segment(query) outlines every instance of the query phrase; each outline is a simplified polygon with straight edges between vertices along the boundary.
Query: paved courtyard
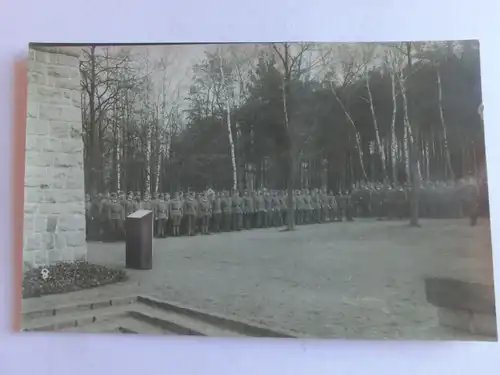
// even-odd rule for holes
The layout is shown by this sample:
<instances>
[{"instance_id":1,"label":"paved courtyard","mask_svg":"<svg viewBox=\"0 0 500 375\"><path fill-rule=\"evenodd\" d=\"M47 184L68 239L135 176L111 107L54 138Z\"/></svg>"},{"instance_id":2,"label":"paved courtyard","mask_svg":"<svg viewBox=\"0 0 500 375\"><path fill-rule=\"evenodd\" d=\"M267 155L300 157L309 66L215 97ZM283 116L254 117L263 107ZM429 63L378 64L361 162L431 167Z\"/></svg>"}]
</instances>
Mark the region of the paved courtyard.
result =
<instances>
[{"instance_id":1,"label":"paved courtyard","mask_svg":"<svg viewBox=\"0 0 500 375\"><path fill-rule=\"evenodd\" d=\"M468 337L438 327L435 308L425 301L424 276L451 276L473 281L492 283L492 263L491 259L489 226L485 221L473 229L465 220L421 220L422 228L410 228L406 222L361 220L350 223L332 223L300 227L295 232L283 232L276 229L267 229L203 236L161 239L154 240L153 271L129 271L130 281L123 285L115 285L82 292L90 297L98 295L143 293L208 311L257 322L317 337L393 339L430 339ZM89 262L122 267L125 265L125 247L123 243L88 243ZM47 296L47 303L60 303L69 299L70 295ZM24 305L35 303L37 299L23 301Z\"/></svg>"}]
</instances>

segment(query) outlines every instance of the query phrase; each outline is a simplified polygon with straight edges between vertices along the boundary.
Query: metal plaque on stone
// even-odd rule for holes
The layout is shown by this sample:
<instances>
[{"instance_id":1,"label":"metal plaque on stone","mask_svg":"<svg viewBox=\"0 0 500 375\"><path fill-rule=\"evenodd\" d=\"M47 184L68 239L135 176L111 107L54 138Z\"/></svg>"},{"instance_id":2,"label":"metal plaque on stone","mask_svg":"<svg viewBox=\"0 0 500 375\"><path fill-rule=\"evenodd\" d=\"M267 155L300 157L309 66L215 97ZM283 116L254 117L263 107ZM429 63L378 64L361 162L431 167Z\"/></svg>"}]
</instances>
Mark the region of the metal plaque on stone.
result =
<instances>
[{"instance_id":1,"label":"metal plaque on stone","mask_svg":"<svg viewBox=\"0 0 500 375\"><path fill-rule=\"evenodd\" d=\"M138 210L126 217L125 227L126 231L126 268L145 270L152 269L152 260L153 254L152 250L153 246L153 212L149 210Z\"/></svg>"}]
</instances>

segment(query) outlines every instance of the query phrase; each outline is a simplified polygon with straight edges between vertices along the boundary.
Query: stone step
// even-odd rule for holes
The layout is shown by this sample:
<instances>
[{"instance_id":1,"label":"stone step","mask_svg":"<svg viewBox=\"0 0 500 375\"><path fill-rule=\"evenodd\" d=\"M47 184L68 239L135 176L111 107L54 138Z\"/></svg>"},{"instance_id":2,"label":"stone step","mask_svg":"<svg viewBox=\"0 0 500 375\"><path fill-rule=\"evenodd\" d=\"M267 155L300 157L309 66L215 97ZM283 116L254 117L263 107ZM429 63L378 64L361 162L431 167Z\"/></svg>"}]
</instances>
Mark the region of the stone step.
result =
<instances>
[{"instance_id":1,"label":"stone step","mask_svg":"<svg viewBox=\"0 0 500 375\"><path fill-rule=\"evenodd\" d=\"M137 296L126 296L124 297L119 297L89 302L84 302L76 304L64 305L57 306L57 307L25 311L23 308L22 318L23 322L28 322L34 319L56 316L56 315L82 313L112 306L118 306L129 305L137 302Z\"/></svg>"},{"instance_id":2,"label":"stone step","mask_svg":"<svg viewBox=\"0 0 500 375\"><path fill-rule=\"evenodd\" d=\"M174 335L175 333L166 330L160 327L157 327L129 316L123 316L121 317L115 317L111 319L108 319L90 324L64 329L60 332L87 333L131 333L136 334L159 335Z\"/></svg>"},{"instance_id":3,"label":"stone step","mask_svg":"<svg viewBox=\"0 0 500 375\"><path fill-rule=\"evenodd\" d=\"M123 333L143 334L148 335L176 335L175 333L164 329L160 327L153 326L145 322L132 318L126 318L119 322L119 326L117 330L118 332Z\"/></svg>"},{"instance_id":4,"label":"stone step","mask_svg":"<svg viewBox=\"0 0 500 375\"><path fill-rule=\"evenodd\" d=\"M96 333L101 332L116 332L120 327L133 332L149 334L167 334L230 337L244 336L237 332L174 312L136 302L137 303L104 307L90 310L66 309L66 312L48 316L43 314L35 319L24 319L23 324L24 331L51 331ZM134 328L129 328L131 324Z\"/></svg>"},{"instance_id":5,"label":"stone step","mask_svg":"<svg viewBox=\"0 0 500 375\"><path fill-rule=\"evenodd\" d=\"M104 322L119 318L126 315L132 304L127 305L123 305L103 307L95 309L80 310L76 308L73 310L68 309L64 313L60 313L50 316L48 315L36 314L43 317L38 317L33 318L29 317L23 317L22 325L23 331L61 331L73 328Z\"/></svg>"},{"instance_id":6,"label":"stone step","mask_svg":"<svg viewBox=\"0 0 500 375\"><path fill-rule=\"evenodd\" d=\"M62 306L51 309L25 312L22 318L22 325L23 331L52 331L75 332L122 332L154 334L185 335L220 337L294 337L296 336L268 328L259 324L240 321L149 297L137 296L116 298L109 300L90 303L90 302L69 306Z\"/></svg>"},{"instance_id":7,"label":"stone step","mask_svg":"<svg viewBox=\"0 0 500 375\"><path fill-rule=\"evenodd\" d=\"M229 332L236 333L240 336L259 337L290 338L298 337L296 333L284 331L282 329L270 328L259 323L246 321L240 319L236 320L232 318L203 311L176 303L162 301L150 296L138 296L137 298L140 303L165 311L174 313L184 317L192 319L196 321L205 323L209 326L221 327ZM303 338L309 338L304 334L299 334Z\"/></svg>"},{"instance_id":8,"label":"stone step","mask_svg":"<svg viewBox=\"0 0 500 375\"><path fill-rule=\"evenodd\" d=\"M174 324L192 331L191 334L198 335L214 337L243 337L243 334L219 325L215 325L202 320L187 316L179 313L141 304L139 309L135 309L129 313L137 319L158 327L162 326L167 330L172 330L170 324ZM191 332L187 332L184 334L189 334Z\"/></svg>"}]
</instances>

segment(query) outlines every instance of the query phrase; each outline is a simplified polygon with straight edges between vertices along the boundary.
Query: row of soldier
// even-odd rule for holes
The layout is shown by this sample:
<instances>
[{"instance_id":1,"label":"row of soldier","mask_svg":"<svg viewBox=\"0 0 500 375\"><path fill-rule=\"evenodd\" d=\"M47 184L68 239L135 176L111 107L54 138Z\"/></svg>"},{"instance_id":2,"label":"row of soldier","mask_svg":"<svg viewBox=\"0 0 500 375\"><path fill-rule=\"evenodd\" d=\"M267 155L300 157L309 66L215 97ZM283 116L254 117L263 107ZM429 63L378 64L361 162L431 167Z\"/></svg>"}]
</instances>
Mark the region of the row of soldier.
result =
<instances>
[{"instance_id":1,"label":"row of soldier","mask_svg":"<svg viewBox=\"0 0 500 375\"><path fill-rule=\"evenodd\" d=\"M258 191L240 193L236 191L231 194L226 191L216 193L210 189L203 193L186 192L188 193L177 192L171 196L167 193L163 194L156 194L152 197L146 192L143 197L139 192L126 195L122 192L114 193L108 195L100 194L94 197L87 196L87 239L92 240L108 240L113 241L123 239L125 234L125 217L139 209L152 210L154 218L154 233L156 237L204 234L225 231L239 231L245 229L279 227L286 224L288 203L286 191L280 191L263 189ZM294 190L292 202L295 218L295 223L299 225L347 220L352 222L353 210L349 194L339 194L327 193L325 189L310 190Z\"/></svg>"},{"instance_id":2,"label":"row of soldier","mask_svg":"<svg viewBox=\"0 0 500 375\"><path fill-rule=\"evenodd\" d=\"M479 181L470 177L455 181L437 182L426 181L422 183L419 198L419 216L427 218L459 218L465 216L470 216L477 207L478 199L487 198L487 191L482 193L481 187L487 189L486 181ZM354 188L351 193L351 199L356 209L356 216L384 218L408 217L410 214L409 201L411 194L411 187L393 186L386 184L366 184Z\"/></svg>"},{"instance_id":3,"label":"row of soldier","mask_svg":"<svg viewBox=\"0 0 500 375\"><path fill-rule=\"evenodd\" d=\"M125 217L139 209L147 209L153 212L155 224L155 236L159 237L202 234L224 231L238 231L244 229L278 227L286 224L288 201L286 191L270 190L264 189L257 191L240 193L236 191L231 194L226 191L216 192L210 189L202 193L178 192L171 196L167 193L151 196L147 193L143 196L138 192L126 195L122 192L106 195L100 194L92 198L87 195L87 217L88 239L118 240L123 238ZM300 190L293 191L292 204L295 214L295 222L299 225L345 220L352 221L354 216L394 219L402 219L409 216L410 187L373 184L354 187L350 192L335 194L324 189ZM477 200L478 188L476 181L470 179L452 183L423 183L420 195L419 217L454 218L470 214L471 208Z\"/></svg>"}]
</instances>

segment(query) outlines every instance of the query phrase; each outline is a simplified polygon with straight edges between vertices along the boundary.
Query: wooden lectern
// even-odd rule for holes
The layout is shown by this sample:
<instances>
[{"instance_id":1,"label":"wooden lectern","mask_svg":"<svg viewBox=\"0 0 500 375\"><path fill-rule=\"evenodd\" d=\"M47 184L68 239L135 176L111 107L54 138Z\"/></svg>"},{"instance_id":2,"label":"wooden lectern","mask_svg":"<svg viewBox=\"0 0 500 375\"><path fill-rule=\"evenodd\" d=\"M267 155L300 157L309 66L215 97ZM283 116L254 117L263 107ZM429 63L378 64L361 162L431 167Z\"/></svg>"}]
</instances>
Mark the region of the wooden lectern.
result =
<instances>
[{"instance_id":1,"label":"wooden lectern","mask_svg":"<svg viewBox=\"0 0 500 375\"><path fill-rule=\"evenodd\" d=\"M126 231L126 268L145 270L152 269L152 257L153 235L153 212L149 210L139 210L126 217L125 227Z\"/></svg>"}]
</instances>

